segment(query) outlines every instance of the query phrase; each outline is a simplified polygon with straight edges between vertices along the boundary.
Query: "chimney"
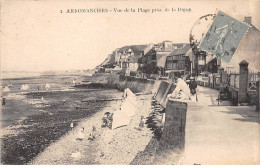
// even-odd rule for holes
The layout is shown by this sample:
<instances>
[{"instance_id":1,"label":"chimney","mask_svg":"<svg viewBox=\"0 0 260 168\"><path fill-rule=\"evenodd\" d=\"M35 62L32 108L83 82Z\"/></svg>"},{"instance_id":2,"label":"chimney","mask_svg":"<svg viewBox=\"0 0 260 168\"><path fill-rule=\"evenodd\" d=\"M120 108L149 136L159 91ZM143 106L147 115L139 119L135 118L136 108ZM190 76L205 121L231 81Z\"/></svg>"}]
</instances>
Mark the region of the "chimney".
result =
<instances>
[{"instance_id":1,"label":"chimney","mask_svg":"<svg viewBox=\"0 0 260 168\"><path fill-rule=\"evenodd\" d=\"M248 16L244 18L244 22L249 23L247 24L251 24L251 21L252 17L250 16Z\"/></svg>"}]
</instances>

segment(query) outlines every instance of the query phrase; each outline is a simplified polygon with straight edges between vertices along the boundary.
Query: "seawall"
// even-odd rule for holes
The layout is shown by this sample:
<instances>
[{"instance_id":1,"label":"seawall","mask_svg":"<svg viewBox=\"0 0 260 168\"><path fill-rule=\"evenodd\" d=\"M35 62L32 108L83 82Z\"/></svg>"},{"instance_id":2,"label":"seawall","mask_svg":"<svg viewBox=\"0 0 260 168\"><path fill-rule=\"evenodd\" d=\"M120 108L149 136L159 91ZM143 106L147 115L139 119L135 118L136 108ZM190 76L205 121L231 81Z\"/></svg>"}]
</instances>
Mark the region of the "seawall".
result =
<instances>
[{"instance_id":1,"label":"seawall","mask_svg":"<svg viewBox=\"0 0 260 168\"><path fill-rule=\"evenodd\" d=\"M137 78L128 76L124 76L117 74L102 73L98 73L96 74L92 74L94 75L90 78L85 79L85 81L89 82L93 82L91 84L81 85L77 87L91 87L113 88L122 91L127 88L128 88L135 93L141 93L146 94L151 93L154 91L153 86L154 86L156 82L158 86L159 81L152 80L148 79Z\"/></svg>"}]
</instances>

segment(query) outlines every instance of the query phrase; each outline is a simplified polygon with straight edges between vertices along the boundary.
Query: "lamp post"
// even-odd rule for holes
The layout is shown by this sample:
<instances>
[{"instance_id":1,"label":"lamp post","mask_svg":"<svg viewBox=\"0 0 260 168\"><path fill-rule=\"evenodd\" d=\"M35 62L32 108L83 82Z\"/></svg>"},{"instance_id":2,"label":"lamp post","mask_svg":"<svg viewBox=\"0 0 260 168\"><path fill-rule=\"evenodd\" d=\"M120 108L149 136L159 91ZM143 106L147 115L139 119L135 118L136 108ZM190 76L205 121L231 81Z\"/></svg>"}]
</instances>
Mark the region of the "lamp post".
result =
<instances>
[{"instance_id":1,"label":"lamp post","mask_svg":"<svg viewBox=\"0 0 260 168\"><path fill-rule=\"evenodd\" d=\"M199 61L198 59L200 55L203 57L203 60L206 56L206 52L202 51L199 47L199 44L203 37L205 30L203 29L207 29L207 26L203 25L202 26L202 22L204 22L207 24L213 20L215 20L214 19L216 15L214 14L209 14L202 16L198 19L196 21L192 27L190 31L189 39L190 45L192 49L192 51L195 57L194 62L194 72L197 77L199 73ZM194 31L197 29L198 32Z\"/></svg>"}]
</instances>

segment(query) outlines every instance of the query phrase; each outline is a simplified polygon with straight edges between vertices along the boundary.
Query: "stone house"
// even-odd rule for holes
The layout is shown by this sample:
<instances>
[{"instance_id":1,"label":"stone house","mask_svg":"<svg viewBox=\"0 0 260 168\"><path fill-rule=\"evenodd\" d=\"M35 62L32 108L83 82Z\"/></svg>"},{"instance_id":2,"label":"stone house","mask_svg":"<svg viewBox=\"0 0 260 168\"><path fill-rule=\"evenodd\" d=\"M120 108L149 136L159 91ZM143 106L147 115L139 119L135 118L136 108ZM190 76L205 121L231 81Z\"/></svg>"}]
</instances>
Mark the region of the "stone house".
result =
<instances>
[{"instance_id":1,"label":"stone house","mask_svg":"<svg viewBox=\"0 0 260 168\"><path fill-rule=\"evenodd\" d=\"M121 68L123 73L127 75L129 75L132 73L137 73L138 69L142 62L142 58L146 52L150 52L148 51L153 47L150 45L130 45L132 46L127 46L123 47L118 50L118 56L116 57L120 57L119 62Z\"/></svg>"}]
</instances>

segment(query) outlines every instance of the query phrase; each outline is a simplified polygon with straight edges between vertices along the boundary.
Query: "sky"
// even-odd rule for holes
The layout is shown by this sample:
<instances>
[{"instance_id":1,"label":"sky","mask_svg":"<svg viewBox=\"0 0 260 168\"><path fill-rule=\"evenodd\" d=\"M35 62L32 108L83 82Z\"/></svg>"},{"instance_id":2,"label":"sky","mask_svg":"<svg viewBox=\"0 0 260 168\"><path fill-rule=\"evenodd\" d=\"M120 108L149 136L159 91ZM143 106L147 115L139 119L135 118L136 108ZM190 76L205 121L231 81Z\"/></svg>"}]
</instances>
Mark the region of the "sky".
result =
<instances>
[{"instance_id":1,"label":"sky","mask_svg":"<svg viewBox=\"0 0 260 168\"><path fill-rule=\"evenodd\" d=\"M103 61L113 50L127 45L157 43L168 40L178 43L188 42L189 33L196 20L201 16L213 13L220 10L242 21L245 16L252 16L252 23L260 30L260 15L258 10L260 7L260 1L189 1L85 1L59 1L39 0L35 1L1 0L1 71L37 71L58 70L81 69L92 69ZM113 12L114 8L122 9L131 8L135 9L139 8L148 9L182 8L191 9L191 12L158 12L154 13L134 12L123 12L117 13ZM113 11L107 13L66 13L67 9L89 9L92 8L103 8ZM60 13L62 9L63 13Z\"/></svg>"}]
</instances>

